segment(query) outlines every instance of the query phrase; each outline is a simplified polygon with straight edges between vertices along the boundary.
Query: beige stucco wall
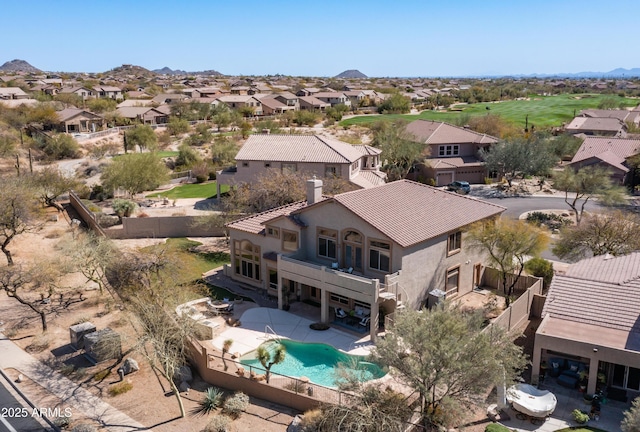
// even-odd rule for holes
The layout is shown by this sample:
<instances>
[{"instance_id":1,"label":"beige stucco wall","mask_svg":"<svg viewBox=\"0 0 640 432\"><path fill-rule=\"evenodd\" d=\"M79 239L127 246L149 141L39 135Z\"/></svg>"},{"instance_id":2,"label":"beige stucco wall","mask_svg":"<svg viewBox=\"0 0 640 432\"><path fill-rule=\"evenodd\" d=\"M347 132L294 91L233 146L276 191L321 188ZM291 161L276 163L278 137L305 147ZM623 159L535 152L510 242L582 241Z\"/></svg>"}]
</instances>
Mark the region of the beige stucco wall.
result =
<instances>
[{"instance_id":1,"label":"beige stucco wall","mask_svg":"<svg viewBox=\"0 0 640 432\"><path fill-rule=\"evenodd\" d=\"M256 181L260 177L266 175L274 170L282 170L283 162L275 161L238 161L237 166L237 172L232 174L220 173L217 179L221 184L228 184L251 183ZM307 163L299 162L295 164L297 172L308 174L310 176L316 175L319 178L324 178L325 174L325 167L328 165L334 165L339 166L340 177L347 180L350 178L349 171L350 164L346 163L341 164ZM267 168L265 164L271 165ZM244 166L245 162L249 166Z\"/></svg>"}]
</instances>

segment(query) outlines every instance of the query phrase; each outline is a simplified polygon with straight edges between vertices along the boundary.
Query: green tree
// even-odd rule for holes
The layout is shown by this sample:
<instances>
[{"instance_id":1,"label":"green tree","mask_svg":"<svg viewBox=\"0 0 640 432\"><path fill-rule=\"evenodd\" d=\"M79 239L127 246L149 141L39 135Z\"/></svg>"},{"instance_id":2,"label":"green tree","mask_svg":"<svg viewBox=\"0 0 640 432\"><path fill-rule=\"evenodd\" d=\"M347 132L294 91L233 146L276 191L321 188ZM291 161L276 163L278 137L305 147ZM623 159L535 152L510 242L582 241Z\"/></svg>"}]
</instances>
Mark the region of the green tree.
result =
<instances>
[{"instance_id":1,"label":"green tree","mask_svg":"<svg viewBox=\"0 0 640 432\"><path fill-rule=\"evenodd\" d=\"M269 383L271 371L271 367L276 364L282 363L285 359L286 353L286 348L279 343L272 354L267 347L261 346L258 347L256 353L256 357L260 362L266 371L266 382Z\"/></svg>"},{"instance_id":2,"label":"green tree","mask_svg":"<svg viewBox=\"0 0 640 432\"><path fill-rule=\"evenodd\" d=\"M117 104L116 100L112 99L104 98L95 98L87 100L87 106L90 111L97 113L103 113L113 111L117 108Z\"/></svg>"},{"instance_id":3,"label":"green tree","mask_svg":"<svg viewBox=\"0 0 640 432\"><path fill-rule=\"evenodd\" d=\"M233 343L233 339L227 339L223 341L222 354L222 358L225 372L228 368L226 361L226 355L230 350L231 346Z\"/></svg>"},{"instance_id":4,"label":"green tree","mask_svg":"<svg viewBox=\"0 0 640 432\"><path fill-rule=\"evenodd\" d=\"M211 147L211 154L213 163L217 166L226 166L234 164L235 157L239 150L236 142L223 136L220 137L216 137Z\"/></svg>"},{"instance_id":5,"label":"green tree","mask_svg":"<svg viewBox=\"0 0 640 432\"><path fill-rule=\"evenodd\" d=\"M545 259L538 257L534 257L525 263L525 268L528 273L534 276L543 278L544 286L548 288L552 280L554 274L553 263Z\"/></svg>"},{"instance_id":6,"label":"green tree","mask_svg":"<svg viewBox=\"0 0 640 432\"><path fill-rule=\"evenodd\" d=\"M155 148L157 144L157 137L153 129L148 125L139 125L126 132L126 147L129 149L135 149L137 145L141 152L147 148L151 149Z\"/></svg>"},{"instance_id":7,"label":"green tree","mask_svg":"<svg viewBox=\"0 0 640 432\"><path fill-rule=\"evenodd\" d=\"M507 296L507 303L519 278L524 270L525 262L529 257L538 255L544 250L548 243L548 235L542 230L524 221L505 219L499 219L495 221L477 223L472 226L467 235L472 247L488 254L488 265L496 267L500 273L504 292ZM509 275L514 275L510 285L508 281Z\"/></svg>"},{"instance_id":8,"label":"green tree","mask_svg":"<svg viewBox=\"0 0 640 432\"><path fill-rule=\"evenodd\" d=\"M130 217L133 213L137 207L137 204L133 201L121 199L114 199L112 202L112 209L121 220L124 217Z\"/></svg>"},{"instance_id":9,"label":"green tree","mask_svg":"<svg viewBox=\"0 0 640 432\"><path fill-rule=\"evenodd\" d=\"M181 118L172 117L167 125L167 129L172 136L176 136L181 135L188 132L189 128L189 122Z\"/></svg>"},{"instance_id":10,"label":"green tree","mask_svg":"<svg viewBox=\"0 0 640 432\"><path fill-rule=\"evenodd\" d=\"M153 190L168 180L168 171L163 161L155 153L141 153L137 154L126 154L114 159L109 165L105 167L101 177L104 188L109 191L114 191L118 188L127 191L131 197L137 193L149 190Z\"/></svg>"},{"instance_id":11,"label":"green tree","mask_svg":"<svg viewBox=\"0 0 640 432\"><path fill-rule=\"evenodd\" d=\"M497 143L486 149L481 149L479 153L485 164L487 170L497 172L505 177L510 187L514 178L532 175L546 175L558 160L551 150L546 137L536 134L528 138L516 137L508 138Z\"/></svg>"},{"instance_id":12,"label":"green tree","mask_svg":"<svg viewBox=\"0 0 640 432\"><path fill-rule=\"evenodd\" d=\"M212 121L216 124L218 132L220 132L222 128L225 128L232 124L233 120L233 117L229 108L223 103L221 103L213 109L212 114Z\"/></svg>"},{"instance_id":13,"label":"green tree","mask_svg":"<svg viewBox=\"0 0 640 432\"><path fill-rule=\"evenodd\" d=\"M597 199L604 204L614 204L624 202L625 195L624 188L616 185L612 181L608 170L597 166L586 166L576 171L571 167L567 167L562 171L556 172L553 178L553 187L558 190L564 192L565 196L565 202L573 211L575 216L576 224L580 225L586 204L591 198Z\"/></svg>"},{"instance_id":14,"label":"green tree","mask_svg":"<svg viewBox=\"0 0 640 432\"><path fill-rule=\"evenodd\" d=\"M381 156L384 161L382 169L387 175L388 181L394 181L402 179L406 176L414 165L423 161L424 157L427 156L425 146L417 141L417 139L406 131L407 122L403 120L397 120L393 122L380 121L372 124L373 136L372 145L380 149L382 152Z\"/></svg>"},{"instance_id":15,"label":"green tree","mask_svg":"<svg viewBox=\"0 0 640 432\"><path fill-rule=\"evenodd\" d=\"M79 146L76 140L68 134L64 134L45 135L41 134L37 135L35 141L38 148L42 150L49 160L58 160L77 157L79 153Z\"/></svg>"},{"instance_id":16,"label":"green tree","mask_svg":"<svg viewBox=\"0 0 640 432\"><path fill-rule=\"evenodd\" d=\"M41 170L34 173L32 179L36 191L43 205L55 208L63 212L63 207L55 201L58 197L81 185L81 183L74 177L67 176L60 172L59 168L52 166L48 166Z\"/></svg>"},{"instance_id":17,"label":"green tree","mask_svg":"<svg viewBox=\"0 0 640 432\"><path fill-rule=\"evenodd\" d=\"M188 145L195 146L201 146L210 143L213 138L213 135L210 130L208 124L199 123L201 124L196 125L194 133L189 136L185 141Z\"/></svg>"},{"instance_id":18,"label":"green tree","mask_svg":"<svg viewBox=\"0 0 640 432\"><path fill-rule=\"evenodd\" d=\"M178 154L175 161L176 167L186 168L194 165L202 160L199 153L185 142L178 147Z\"/></svg>"},{"instance_id":19,"label":"green tree","mask_svg":"<svg viewBox=\"0 0 640 432\"><path fill-rule=\"evenodd\" d=\"M399 93L394 93L383 101L378 107L378 112L382 114L401 114L410 112L411 104L410 99L404 96Z\"/></svg>"},{"instance_id":20,"label":"green tree","mask_svg":"<svg viewBox=\"0 0 640 432\"><path fill-rule=\"evenodd\" d=\"M632 405L628 410L624 412L624 418L620 426L622 432L636 432L640 431L640 396L639 398L634 399Z\"/></svg>"},{"instance_id":21,"label":"green tree","mask_svg":"<svg viewBox=\"0 0 640 432\"><path fill-rule=\"evenodd\" d=\"M372 356L375 361L390 367L390 373L414 390L419 396L419 407L424 426L429 428L433 425L447 425L452 421L446 416L466 410L470 403L484 402L487 387L512 383L526 364L522 349L514 344L502 329L493 326L490 331L481 331L484 319L481 312L465 314L459 307L445 303L429 311L416 311L408 309L396 315L393 327L383 339L378 340Z\"/></svg>"},{"instance_id":22,"label":"green tree","mask_svg":"<svg viewBox=\"0 0 640 432\"><path fill-rule=\"evenodd\" d=\"M615 256L624 255L640 249L640 217L634 213L617 210L606 213L585 215L580 225L564 227L560 232L560 237L553 247L554 254L560 258L575 261L592 256L610 254Z\"/></svg>"}]
</instances>

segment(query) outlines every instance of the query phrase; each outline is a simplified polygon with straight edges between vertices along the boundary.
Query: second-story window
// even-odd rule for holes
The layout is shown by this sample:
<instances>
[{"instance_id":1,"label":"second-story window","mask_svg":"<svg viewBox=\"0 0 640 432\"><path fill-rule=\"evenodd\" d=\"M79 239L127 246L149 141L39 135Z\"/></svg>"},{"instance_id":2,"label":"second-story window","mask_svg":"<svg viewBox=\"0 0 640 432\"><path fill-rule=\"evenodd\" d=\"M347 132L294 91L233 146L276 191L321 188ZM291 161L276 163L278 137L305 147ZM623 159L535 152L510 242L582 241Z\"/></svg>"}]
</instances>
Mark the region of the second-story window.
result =
<instances>
[{"instance_id":1,"label":"second-story window","mask_svg":"<svg viewBox=\"0 0 640 432\"><path fill-rule=\"evenodd\" d=\"M439 146L439 156L455 156L459 155L459 145L455 144L457 145L443 145Z\"/></svg>"},{"instance_id":2,"label":"second-story window","mask_svg":"<svg viewBox=\"0 0 640 432\"><path fill-rule=\"evenodd\" d=\"M451 255L460 252L461 246L461 244L462 232L460 231L453 233L448 236L447 253L447 255Z\"/></svg>"},{"instance_id":3,"label":"second-story window","mask_svg":"<svg viewBox=\"0 0 640 432\"><path fill-rule=\"evenodd\" d=\"M279 229L274 227L268 227L267 226L266 231L267 236L271 237L278 238L280 237L279 233Z\"/></svg>"},{"instance_id":4,"label":"second-story window","mask_svg":"<svg viewBox=\"0 0 640 432\"><path fill-rule=\"evenodd\" d=\"M318 256L333 259L337 259L337 231L323 228L318 228Z\"/></svg>"},{"instance_id":5,"label":"second-story window","mask_svg":"<svg viewBox=\"0 0 640 432\"><path fill-rule=\"evenodd\" d=\"M298 248L298 233L291 231L283 231L283 250L290 251L296 251Z\"/></svg>"},{"instance_id":6,"label":"second-story window","mask_svg":"<svg viewBox=\"0 0 640 432\"><path fill-rule=\"evenodd\" d=\"M325 177L339 177L340 172L339 171L339 167L336 165L326 165L325 168Z\"/></svg>"},{"instance_id":7,"label":"second-story window","mask_svg":"<svg viewBox=\"0 0 640 432\"><path fill-rule=\"evenodd\" d=\"M369 243L369 267L372 269L381 271L386 272L390 272L390 244L386 242L371 240Z\"/></svg>"}]
</instances>

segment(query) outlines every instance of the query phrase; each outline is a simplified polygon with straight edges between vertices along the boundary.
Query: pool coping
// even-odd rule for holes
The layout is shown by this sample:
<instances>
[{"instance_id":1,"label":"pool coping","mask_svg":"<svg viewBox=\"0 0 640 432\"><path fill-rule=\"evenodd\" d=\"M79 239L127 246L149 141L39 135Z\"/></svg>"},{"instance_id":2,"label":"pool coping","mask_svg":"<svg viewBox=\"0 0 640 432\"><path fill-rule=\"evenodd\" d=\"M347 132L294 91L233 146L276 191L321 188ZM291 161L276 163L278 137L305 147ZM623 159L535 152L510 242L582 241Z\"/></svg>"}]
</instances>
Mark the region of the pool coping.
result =
<instances>
[{"instance_id":1,"label":"pool coping","mask_svg":"<svg viewBox=\"0 0 640 432\"><path fill-rule=\"evenodd\" d=\"M308 326L315 322L284 310L262 307L247 309L240 318L241 326L228 328L211 340L212 346L221 351L225 340L232 339L233 341L229 352L242 356L249 352L253 351L260 345L266 341L277 337L310 343L323 343L349 354L367 356L374 345L370 340L369 335L358 336L332 328L325 330L313 330Z\"/></svg>"}]
</instances>

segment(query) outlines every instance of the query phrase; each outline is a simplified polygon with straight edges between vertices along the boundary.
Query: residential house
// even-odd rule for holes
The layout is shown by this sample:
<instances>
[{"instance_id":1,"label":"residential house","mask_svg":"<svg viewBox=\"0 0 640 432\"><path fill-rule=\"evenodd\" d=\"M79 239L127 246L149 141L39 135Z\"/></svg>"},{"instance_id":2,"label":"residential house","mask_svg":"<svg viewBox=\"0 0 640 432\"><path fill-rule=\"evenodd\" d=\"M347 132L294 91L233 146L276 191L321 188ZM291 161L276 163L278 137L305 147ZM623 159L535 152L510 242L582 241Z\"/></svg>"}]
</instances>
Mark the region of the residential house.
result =
<instances>
[{"instance_id":1,"label":"residential house","mask_svg":"<svg viewBox=\"0 0 640 432\"><path fill-rule=\"evenodd\" d=\"M499 140L489 135L478 133L467 128L454 126L447 123L425 120L417 120L407 124L406 131L414 137L416 141L425 145L425 163L417 166L411 175L415 178L421 177L434 179L437 186L444 186L454 181L466 181L470 183L483 183L487 175L484 163L479 156L479 150L490 146Z\"/></svg>"},{"instance_id":2,"label":"residential house","mask_svg":"<svg viewBox=\"0 0 640 432\"><path fill-rule=\"evenodd\" d=\"M232 278L277 296L279 308L295 300L319 305L317 320L326 323L331 321L337 308L357 311L369 320L362 319L363 326L369 326L370 335L374 340L381 320L380 312L389 315L405 307L417 308L430 305L441 298L439 291L452 298L470 292L483 275L482 258L476 250L467 246L464 231L472 223L497 217L504 211L503 207L421 184L405 180L327 197L322 195L322 180L314 179L307 182L307 199L229 223L231 263L226 272Z\"/></svg>"},{"instance_id":3,"label":"residential house","mask_svg":"<svg viewBox=\"0 0 640 432\"><path fill-rule=\"evenodd\" d=\"M350 97L346 96L344 92L320 92L313 94L313 97L331 105L332 107L341 104L346 106L351 107L351 102Z\"/></svg>"},{"instance_id":4,"label":"residential house","mask_svg":"<svg viewBox=\"0 0 640 432\"><path fill-rule=\"evenodd\" d=\"M124 118L138 121L144 124L149 124L151 125L167 123L169 115L168 112L159 109L159 107L156 108L148 106L125 106L117 108L117 112Z\"/></svg>"},{"instance_id":5,"label":"residential house","mask_svg":"<svg viewBox=\"0 0 640 432\"><path fill-rule=\"evenodd\" d=\"M570 266L564 274L556 274L551 283L542 312L542 321L536 332L533 356L532 379L537 380L541 373L541 363L545 360L546 376L566 375L570 378L558 378L566 386L574 387L575 379L570 379L572 372L584 370L588 381L586 393L593 394L597 387L608 389L608 397L625 398L627 394L633 398L640 393L640 251L628 255L615 257L607 254L582 260ZM574 371L569 370L571 366L576 367Z\"/></svg>"},{"instance_id":6,"label":"residential house","mask_svg":"<svg viewBox=\"0 0 640 432\"><path fill-rule=\"evenodd\" d=\"M253 96L247 95L225 95L217 98L217 102L226 104L230 108L234 109L238 109L244 107L252 107L254 110L254 115L258 116L263 115L263 111L262 104L259 99Z\"/></svg>"},{"instance_id":7,"label":"residential house","mask_svg":"<svg viewBox=\"0 0 640 432\"><path fill-rule=\"evenodd\" d=\"M294 94L287 91L272 95L274 98L290 107L294 107L295 110L299 110L300 106L299 97Z\"/></svg>"},{"instance_id":8,"label":"residential house","mask_svg":"<svg viewBox=\"0 0 640 432\"><path fill-rule=\"evenodd\" d=\"M578 134L604 136L618 137L625 138L627 134L627 126L623 121L618 118L613 117L607 118L575 117L569 124L565 126L565 131L570 134L574 135Z\"/></svg>"},{"instance_id":9,"label":"residential house","mask_svg":"<svg viewBox=\"0 0 640 432\"><path fill-rule=\"evenodd\" d=\"M350 105L354 107L358 107L364 102L367 97L363 90L354 90L352 91L344 91L343 93L348 99L349 97Z\"/></svg>"},{"instance_id":10,"label":"residential house","mask_svg":"<svg viewBox=\"0 0 640 432\"><path fill-rule=\"evenodd\" d=\"M331 107L331 104L323 101L319 99L312 96L301 96L298 98L300 110L323 111L327 108Z\"/></svg>"},{"instance_id":11,"label":"residential house","mask_svg":"<svg viewBox=\"0 0 640 432\"><path fill-rule=\"evenodd\" d=\"M159 105L163 104L167 104L188 101L189 97L183 94L173 93L165 93L163 94L159 94L152 98L152 101Z\"/></svg>"},{"instance_id":12,"label":"residential house","mask_svg":"<svg viewBox=\"0 0 640 432\"><path fill-rule=\"evenodd\" d=\"M611 176L613 180L619 183L624 183L627 175L630 171L627 159L633 156L640 154L640 139L631 139L608 137L594 137L588 136L584 140L580 147L569 164L577 170L585 166L591 166L596 165L606 168L611 172Z\"/></svg>"},{"instance_id":13,"label":"residential house","mask_svg":"<svg viewBox=\"0 0 640 432\"><path fill-rule=\"evenodd\" d=\"M94 86L94 90L98 98L103 98L110 99L119 100L123 99L123 94L122 90L118 87L112 86Z\"/></svg>"},{"instance_id":14,"label":"residential house","mask_svg":"<svg viewBox=\"0 0 640 432\"><path fill-rule=\"evenodd\" d=\"M582 110L578 117L597 118L616 118L626 123L634 123L637 127L640 123L640 112L635 110L634 111L624 110L610 110L591 109L587 110Z\"/></svg>"},{"instance_id":15,"label":"residential house","mask_svg":"<svg viewBox=\"0 0 640 432\"><path fill-rule=\"evenodd\" d=\"M6 100L23 99L29 99L29 95L22 90L21 88L17 87L0 87L0 99Z\"/></svg>"},{"instance_id":16,"label":"residential house","mask_svg":"<svg viewBox=\"0 0 640 432\"><path fill-rule=\"evenodd\" d=\"M96 94L95 90L91 89L81 86L74 87L63 87L59 93L64 94L75 94L83 100L91 98L96 98Z\"/></svg>"},{"instance_id":17,"label":"residential house","mask_svg":"<svg viewBox=\"0 0 640 432\"><path fill-rule=\"evenodd\" d=\"M221 184L234 185L245 183L252 183L273 170L299 172L309 176L326 177L340 177L360 188L369 188L385 183L386 175L380 171L380 150L366 145L353 145L328 137L316 135L288 135L254 134L249 137L235 157L236 166L217 173L218 193Z\"/></svg>"},{"instance_id":18,"label":"residential house","mask_svg":"<svg viewBox=\"0 0 640 432\"><path fill-rule=\"evenodd\" d=\"M56 113L59 122L56 128L58 131L66 133L92 133L103 129L105 122L101 116L86 110L74 108L67 108L57 112Z\"/></svg>"},{"instance_id":19,"label":"residential house","mask_svg":"<svg viewBox=\"0 0 640 432\"><path fill-rule=\"evenodd\" d=\"M296 94L298 96L303 97L312 96L315 94L320 92L320 88L304 88L299 90Z\"/></svg>"},{"instance_id":20,"label":"residential house","mask_svg":"<svg viewBox=\"0 0 640 432\"><path fill-rule=\"evenodd\" d=\"M260 102L262 105L262 110L264 115L272 115L281 114L287 111L293 111L296 109L295 106L290 106L277 99L270 94L262 94L260 95L256 95L253 97L259 98Z\"/></svg>"}]
</instances>

